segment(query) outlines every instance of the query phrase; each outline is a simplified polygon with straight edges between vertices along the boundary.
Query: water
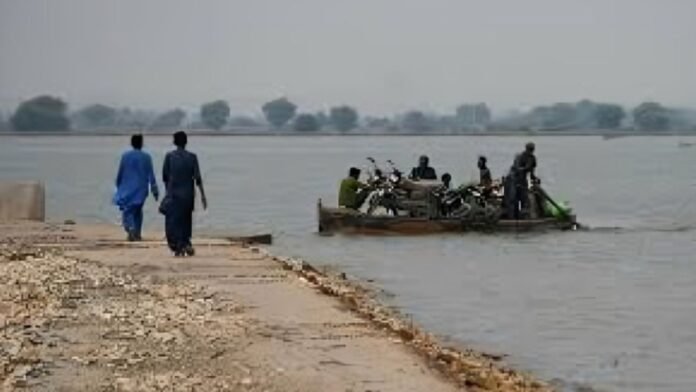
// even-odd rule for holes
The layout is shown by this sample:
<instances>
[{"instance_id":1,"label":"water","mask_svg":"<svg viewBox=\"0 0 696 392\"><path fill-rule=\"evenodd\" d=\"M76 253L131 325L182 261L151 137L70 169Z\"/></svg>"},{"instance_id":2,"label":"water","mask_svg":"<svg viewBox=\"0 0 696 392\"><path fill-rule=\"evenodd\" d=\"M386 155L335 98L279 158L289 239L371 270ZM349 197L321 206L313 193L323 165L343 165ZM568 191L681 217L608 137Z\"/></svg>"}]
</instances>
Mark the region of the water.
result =
<instances>
[{"instance_id":1,"label":"water","mask_svg":"<svg viewBox=\"0 0 696 392\"><path fill-rule=\"evenodd\" d=\"M426 152L437 169L448 168L457 183L476 178L476 155L486 153L495 176L500 174L527 139L512 137L192 137L191 149L199 154L212 210L196 215L196 228L238 233L272 231L277 240L275 252L300 256L319 264L333 264L358 277L374 279L394 297L388 298L419 323L453 341L490 351L509 354L508 362L545 378L558 380L569 390L582 383L606 391L696 391L696 160L696 149L678 147L678 142L687 138L628 138L605 141L597 137L544 137L536 140L540 166L537 172L552 195L571 201L581 222L596 228L586 232L550 233L535 235L454 235L419 237L320 237L316 235L316 199L334 202L338 182L351 165L365 166L365 156L383 157L407 168ZM110 203L116 164L126 138L0 137L0 179L40 179L47 183L49 216L54 219L75 218L80 221L117 222L118 213ZM158 168L170 143L168 136L146 139ZM146 221L151 228L162 224L154 204L147 206Z\"/></svg>"}]
</instances>

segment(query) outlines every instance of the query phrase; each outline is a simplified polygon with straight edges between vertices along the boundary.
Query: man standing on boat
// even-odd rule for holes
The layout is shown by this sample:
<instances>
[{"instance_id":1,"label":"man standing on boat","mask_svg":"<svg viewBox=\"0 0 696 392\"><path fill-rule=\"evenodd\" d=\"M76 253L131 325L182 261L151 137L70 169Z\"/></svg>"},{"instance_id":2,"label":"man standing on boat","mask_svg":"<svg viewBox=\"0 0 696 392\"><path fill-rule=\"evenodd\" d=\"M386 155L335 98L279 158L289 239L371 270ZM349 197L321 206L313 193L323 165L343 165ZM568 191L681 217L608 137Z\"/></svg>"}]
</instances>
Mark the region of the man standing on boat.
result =
<instances>
[{"instance_id":1,"label":"man standing on boat","mask_svg":"<svg viewBox=\"0 0 696 392\"><path fill-rule=\"evenodd\" d=\"M513 165L515 185L515 206L517 210L515 215L518 217L521 215L529 218L530 213L529 184L528 177L533 183L537 181L535 173L537 162L535 155L535 144L530 142L526 144L525 149L521 154L518 154Z\"/></svg>"},{"instance_id":2,"label":"man standing on boat","mask_svg":"<svg viewBox=\"0 0 696 392\"><path fill-rule=\"evenodd\" d=\"M419 156L419 165L413 168L411 172L410 179L415 180L437 180L437 175L435 169L429 166L429 158L425 155Z\"/></svg>"},{"instance_id":3,"label":"man standing on boat","mask_svg":"<svg viewBox=\"0 0 696 392\"><path fill-rule=\"evenodd\" d=\"M487 158L484 156L480 156L477 165L479 169L480 177L480 185L486 188L490 187L492 184L492 177L490 169L487 166Z\"/></svg>"},{"instance_id":4,"label":"man standing on boat","mask_svg":"<svg viewBox=\"0 0 696 392\"><path fill-rule=\"evenodd\" d=\"M351 167L349 170L349 175L341 181L339 192L339 198L338 203L339 207L347 208L357 210L361 208L369 194L368 185L365 184L359 181L359 177L361 172L359 168Z\"/></svg>"}]
</instances>

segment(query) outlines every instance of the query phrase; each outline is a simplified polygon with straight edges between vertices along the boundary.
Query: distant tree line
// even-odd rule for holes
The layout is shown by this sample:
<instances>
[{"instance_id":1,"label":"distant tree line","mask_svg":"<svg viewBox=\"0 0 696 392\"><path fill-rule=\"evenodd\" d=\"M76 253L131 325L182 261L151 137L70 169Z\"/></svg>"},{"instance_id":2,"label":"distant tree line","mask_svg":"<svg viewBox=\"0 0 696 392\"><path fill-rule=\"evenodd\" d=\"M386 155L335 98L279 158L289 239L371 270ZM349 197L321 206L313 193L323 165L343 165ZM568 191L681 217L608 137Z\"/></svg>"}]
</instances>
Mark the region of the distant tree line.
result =
<instances>
[{"instance_id":1,"label":"distant tree line","mask_svg":"<svg viewBox=\"0 0 696 392\"><path fill-rule=\"evenodd\" d=\"M493 130L522 131L536 130L551 131L605 129L603 130L631 129L639 131L696 130L696 111L666 107L656 102L645 102L628 111L618 104L595 102L587 100L572 103L564 102L535 107L523 112L510 113L494 117L486 103L467 103L459 105L451 114L431 113L415 109L392 116L366 116L361 118L357 109L348 105L338 105L317 113L299 112L298 106L285 97L271 100L260 106L260 116L232 115L232 109L226 101L221 99L202 104L197 112L189 113L180 108L159 112L114 107L103 104L93 104L70 111L67 103L61 98L47 95L42 95L22 102L8 118L0 117L0 130L32 131L105 130L135 129L140 130L170 130L183 127L216 130L238 130L288 132L327 132L346 133L356 130L367 132L409 132L416 133L447 132L452 133Z\"/></svg>"},{"instance_id":2,"label":"distant tree line","mask_svg":"<svg viewBox=\"0 0 696 392\"><path fill-rule=\"evenodd\" d=\"M608 103L598 103L588 100L583 100L576 103L557 103L547 106L538 106L526 113L501 119L503 125L521 128L545 130L555 130L598 129L616 129L621 128L626 117L626 112L622 106Z\"/></svg>"}]
</instances>

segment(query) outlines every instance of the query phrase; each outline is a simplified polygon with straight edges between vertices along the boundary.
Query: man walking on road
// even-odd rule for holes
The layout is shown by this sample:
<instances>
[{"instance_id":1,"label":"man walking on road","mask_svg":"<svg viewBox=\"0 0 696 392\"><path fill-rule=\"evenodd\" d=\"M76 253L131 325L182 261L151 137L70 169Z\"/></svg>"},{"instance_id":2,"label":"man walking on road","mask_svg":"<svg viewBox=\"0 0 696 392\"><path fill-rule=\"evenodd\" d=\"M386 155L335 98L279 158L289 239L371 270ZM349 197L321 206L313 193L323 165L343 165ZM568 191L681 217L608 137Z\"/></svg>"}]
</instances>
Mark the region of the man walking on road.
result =
<instances>
[{"instance_id":1,"label":"man walking on road","mask_svg":"<svg viewBox=\"0 0 696 392\"><path fill-rule=\"evenodd\" d=\"M143 221L143 206L148 196L148 185L156 201L160 197L153 169L152 160L149 154L143 151L143 135L137 134L131 137L132 150L126 152L122 155L116 179L117 190L114 198L114 202L122 212L122 223L129 241L140 241Z\"/></svg>"},{"instance_id":2,"label":"man walking on road","mask_svg":"<svg viewBox=\"0 0 696 392\"><path fill-rule=\"evenodd\" d=\"M207 200L204 189L197 155L187 150L187 133L180 131L174 134L173 138L176 149L166 154L163 166L163 180L166 190L166 195L159 210L165 215L165 228L168 245L176 256L193 256L195 252L191 242L194 205L195 207L195 185L199 189L203 209L207 209Z\"/></svg>"}]
</instances>

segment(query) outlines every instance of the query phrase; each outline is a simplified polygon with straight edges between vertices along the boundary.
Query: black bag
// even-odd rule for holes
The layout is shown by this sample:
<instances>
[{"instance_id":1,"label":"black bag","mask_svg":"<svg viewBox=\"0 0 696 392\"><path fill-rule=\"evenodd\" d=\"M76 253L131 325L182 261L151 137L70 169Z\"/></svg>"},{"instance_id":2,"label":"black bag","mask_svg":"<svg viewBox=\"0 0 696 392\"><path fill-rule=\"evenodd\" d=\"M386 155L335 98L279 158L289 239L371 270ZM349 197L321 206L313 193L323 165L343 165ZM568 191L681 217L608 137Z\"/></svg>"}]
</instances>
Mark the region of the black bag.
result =
<instances>
[{"instance_id":1,"label":"black bag","mask_svg":"<svg viewBox=\"0 0 696 392\"><path fill-rule=\"evenodd\" d=\"M172 207L172 203L173 203L172 199L168 194L163 197L163 198L158 209L161 214L166 215L168 214Z\"/></svg>"}]
</instances>

